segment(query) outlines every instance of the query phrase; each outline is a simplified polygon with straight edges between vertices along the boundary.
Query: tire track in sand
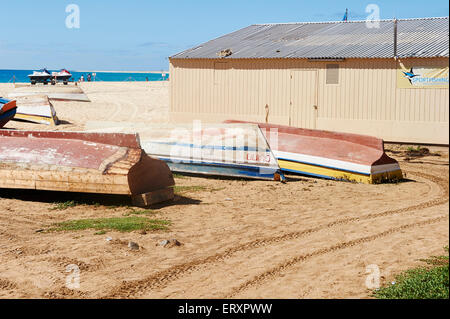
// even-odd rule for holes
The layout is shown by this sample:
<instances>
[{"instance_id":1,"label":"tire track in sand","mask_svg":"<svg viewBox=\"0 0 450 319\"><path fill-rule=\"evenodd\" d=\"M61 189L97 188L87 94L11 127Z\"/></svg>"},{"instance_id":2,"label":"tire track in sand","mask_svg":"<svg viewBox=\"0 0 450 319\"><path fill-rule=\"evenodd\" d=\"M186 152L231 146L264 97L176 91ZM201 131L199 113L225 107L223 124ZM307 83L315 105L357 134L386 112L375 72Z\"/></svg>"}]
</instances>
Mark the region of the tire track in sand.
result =
<instances>
[{"instance_id":1,"label":"tire track in sand","mask_svg":"<svg viewBox=\"0 0 450 319\"><path fill-rule=\"evenodd\" d=\"M400 226L401 227L392 228L386 231L369 236L345 242L326 248L319 249L310 253L294 257L270 269L265 271L242 284L223 297L226 299L232 298L241 292L251 287L260 285L262 282L267 281L276 277L282 272L298 263L303 262L311 258L340 250L376 240L410 228L423 226L439 222L449 217L445 215L436 218L430 219L424 221Z\"/></svg>"},{"instance_id":2,"label":"tire track in sand","mask_svg":"<svg viewBox=\"0 0 450 319\"><path fill-rule=\"evenodd\" d=\"M283 235L259 239L240 245L232 247L223 252L212 255L205 258L199 259L182 264L173 266L169 268L156 273L146 278L132 281L124 281L118 286L113 288L110 294L104 298L112 298L133 296L144 290L151 289L156 289L165 287L171 282L179 278L183 275L194 271L202 266L217 263L229 258L236 253L245 251L285 241L297 239L329 228L354 222L368 220L381 217L394 215L445 204L448 200L449 191L447 181L437 176L414 171L408 171L409 174L418 176L438 185L442 192L434 199L421 203L398 209L384 211L377 213L373 213L361 216L339 219L323 225L301 231L288 233Z\"/></svg>"}]
</instances>

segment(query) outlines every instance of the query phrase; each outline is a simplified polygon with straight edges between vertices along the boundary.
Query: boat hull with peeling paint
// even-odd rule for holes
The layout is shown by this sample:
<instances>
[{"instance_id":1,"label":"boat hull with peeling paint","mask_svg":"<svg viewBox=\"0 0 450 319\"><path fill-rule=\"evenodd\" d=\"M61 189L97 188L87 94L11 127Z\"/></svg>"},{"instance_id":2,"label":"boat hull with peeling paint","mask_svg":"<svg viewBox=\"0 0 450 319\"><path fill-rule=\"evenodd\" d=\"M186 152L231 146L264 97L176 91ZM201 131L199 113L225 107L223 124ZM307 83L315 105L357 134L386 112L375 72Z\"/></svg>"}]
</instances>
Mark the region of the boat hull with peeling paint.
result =
<instances>
[{"instance_id":1,"label":"boat hull with peeling paint","mask_svg":"<svg viewBox=\"0 0 450 319\"><path fill-rule=\"evenodd\" d=\"M141 139L142 146L149 155L165 161L173 172L215 176L222 176L255 179L283 181L285 179L271 150L257 125L251 124L204 124L199 127L193 124L160 124L111 122L91 121L86 124L86 131L103 132L138 132Z\"/></svg>"},{"instance_id":2,"label":"boat hull with peeling paint","mask_svg":"<svg viewBox=\"0 0 450 319\"><path fill-rule=\"evenodd\" d=\"M14 119L27 121L41 124L52 125L58 125L58 119L55 110L53 106L46 95L37 95L35 96L29 96L17 98L17 110Z\"/></svg>"},{"instance_id":3,"label":"boat hull with peeling paint","mask_svg":"<svg viewBox=\"0 0 450 319\"><path fill-rule=\"evenodd\" d=\"M163 161L149 157L141 148L139 138L136 134L104 134L72 132L26 131L0 130L0 188L32 189L41 190L127 195L131 196L135 205L144 206L173 198L173 188L174 182L171 171Z\"/></svg>"},{"instance_id":4,"label":"boat hull with peeling paint","mask_svg":"<svg viewBox=\"0 0 450 319\"><path fill-rule=\"evenodd\" d=\"M282 171L307 175L329 179L344 180L365 183L377 183L402 179L403 175L398 162L385 154L383 140L374 137L362 135L300 128L262 123L256 123L265 135ZM241 123L243 122L231 120L226 123ZM277 137L275 142L273 136Z\"/></svg>"},{"instance_id":5,"label":"boat hull with peeling paint","mask_svg":"<svg viewBox=\"0 0 450 319\"><path fill-rule=\"evenodd\" d=\"M35 86L37 85L16 84L14 91L8 94L8 97L14 99L31 96L37 96L47 95L49 100L68 101L77 101L90 102L88 96L83 92L82 88L76 85L53 85L49 86L47 85L43 85Z\"/></svg>"}]
</instances>

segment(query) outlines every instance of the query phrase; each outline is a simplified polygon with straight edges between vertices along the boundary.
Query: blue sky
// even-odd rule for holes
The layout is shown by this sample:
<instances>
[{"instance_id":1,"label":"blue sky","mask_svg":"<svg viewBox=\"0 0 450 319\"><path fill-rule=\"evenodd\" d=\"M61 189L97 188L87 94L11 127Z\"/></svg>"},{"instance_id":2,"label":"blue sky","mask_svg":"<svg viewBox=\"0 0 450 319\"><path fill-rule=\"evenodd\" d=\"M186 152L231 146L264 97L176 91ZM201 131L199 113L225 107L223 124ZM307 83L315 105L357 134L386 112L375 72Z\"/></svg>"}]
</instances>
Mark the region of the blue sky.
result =
<instances>
[{"instance_id":1,"label":"blue sky","mask_svg":"<svg viewBox=\"0 0 450 319\"><path fill-rule=\"evenodd\" d=\"M160 70L168 68L168 56L211 39L255 23L310 21L330 21L341 20L347 7L350 20L363 20L368 15L365 11L366 5L373 3L379 5L381 18L408 18L442 16L449 16L449 5L447 0L398 0L366 1L345 0L341 1L321 0L312 1L294 0L229 0L225 1L203 0L173 0L169 1L135 0L120 1L110 0L47 0L43 1L29 0L0 1L0 11L2 15L0 22L0 69L34 69L44 67L55 69L64 67L73 70ZM73 3L80 7L80 29L66 29L66 6Z\"/></svg>"}]
</instances>

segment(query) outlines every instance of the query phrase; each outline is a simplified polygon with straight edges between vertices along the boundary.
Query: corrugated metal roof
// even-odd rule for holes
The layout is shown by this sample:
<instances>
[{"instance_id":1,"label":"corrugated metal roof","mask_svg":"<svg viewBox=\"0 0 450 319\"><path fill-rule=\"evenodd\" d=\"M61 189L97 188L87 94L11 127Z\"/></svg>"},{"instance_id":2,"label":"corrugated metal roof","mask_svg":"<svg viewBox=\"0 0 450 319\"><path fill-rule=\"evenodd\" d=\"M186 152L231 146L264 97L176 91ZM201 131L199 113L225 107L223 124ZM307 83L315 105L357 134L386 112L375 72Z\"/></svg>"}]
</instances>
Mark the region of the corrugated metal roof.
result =
<instances>
[{"instance_id":1,"label":"corrugated metal roof","mask_svg":"<svg viewBox=\"0 0 450 319\"><path fill-rule=\"evenodd\" d=\"M219 58L218 53L223 50L231 49L232 54L224 59L256 58L389 58L394 56L394 20L379 20L379 28L370 28L365 21L293 23L253 25L223 36L177 54L170 57L174 59L190 59L201 58L212 59ZM440 18L398 19L397 55L402 58L409 57L449 57L449 21L447 16Z\"/></svg>"}]
</instances>

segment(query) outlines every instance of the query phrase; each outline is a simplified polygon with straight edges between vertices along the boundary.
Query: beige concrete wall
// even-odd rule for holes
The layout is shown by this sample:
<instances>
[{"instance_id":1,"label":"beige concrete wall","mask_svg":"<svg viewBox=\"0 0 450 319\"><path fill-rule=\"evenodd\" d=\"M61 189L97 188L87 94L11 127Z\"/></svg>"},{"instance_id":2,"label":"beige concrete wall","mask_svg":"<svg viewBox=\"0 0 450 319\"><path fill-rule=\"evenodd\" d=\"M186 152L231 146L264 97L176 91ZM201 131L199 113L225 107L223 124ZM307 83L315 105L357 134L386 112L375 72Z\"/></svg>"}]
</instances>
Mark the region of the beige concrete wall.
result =
<instances>
[{"instance_id":1,"label":"beige concrete wall","mask_svg":"<svg viewBox=\"0 0 450 319\"><path fill-rule=\"evenodd\" d=\"M350 59L340 62L311 62L304 59L247 59L223 60L217 59L205 60L171 59L170 64L171 81L170 86L172 121L185 122L197 119L208 122L219 122L228 119L263 121L294 126L366 134L380 137L388 141L445 144L449 144L449 98L448 89L417 88L411 89L400 89L396 86L398 62L392 59ZM448 66L448 58L434 58L432 59L412 59L399 61L406 64L413 62L417 65L443 67ZM339 64L339 84L326 84L326 64Z\"/></svg>"}]
</instances>

